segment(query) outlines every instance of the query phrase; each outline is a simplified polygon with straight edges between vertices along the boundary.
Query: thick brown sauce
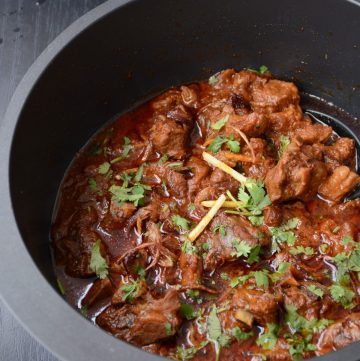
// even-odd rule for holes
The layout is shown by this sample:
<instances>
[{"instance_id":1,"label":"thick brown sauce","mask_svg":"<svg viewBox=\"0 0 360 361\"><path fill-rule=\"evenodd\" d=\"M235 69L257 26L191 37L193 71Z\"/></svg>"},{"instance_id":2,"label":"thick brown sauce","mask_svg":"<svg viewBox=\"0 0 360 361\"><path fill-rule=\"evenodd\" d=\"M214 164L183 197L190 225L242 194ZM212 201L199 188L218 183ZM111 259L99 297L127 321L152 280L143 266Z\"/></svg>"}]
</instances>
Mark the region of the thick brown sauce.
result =
<instances>
[{"instance_id":1,"label":"thick brown sauce","mask_svg":"<svg viewBox=\"0 0 360 361\"><path fill-rule=\"evenodd\" d=\"M149 147L149 134L154 122L154 104L166 100L168 92L130 112L121 116L93 137L73 161L64 178L59 194L52 235L55 246L55 270L67 301L95 323L97 318L111 303L111 294L104 294L89 307L84 308L83 301L97 278L89 271L88 258L94 240L100 239L103 245L102 253L109 263L137 245L145 242L144 233L138 234L135 225L129 232L125 231L125 225L106 217L109 212L111 195L106 191L112 183L122 184L116 176L129 169L138 168L145 160L147 164L158 162L162 154L157 150ZM205 309L204 317L189 321L179 315L180 322L174 335L142 347L147 350L166 356L175 357L177 347L189 348L198 345L208 337L201 329L208 316L212 304L220 305L225 301L234 302L228 280L253 270L266 269L274 273L280 260L292 263L292 273L298 285L275 286L272 282L266 292L277 296L276 322L280 325L277 344L268 350L256 344L257 337L267 331L266 323L254 321L251 327L235 319L227 310L218 313L223 333L229 325L229 330L237 326L244 332L254 332L248 339L240 341L230 337L228 345L221 347L220 360L232 360L289 359L299 357L307 357L328 352L338 347L325 342L321 347L305 349L296 354L289 352L289 331L285 325L284 290L316 281L326 289L335 282L337 269L330 258L345 250L340 240L350 234L355 242L359 241L360 223L359 203L355 201L347 204L332 204L316 196L299 203L294 200L279 203L285 219L298 217L301 225L294 231L298 238L296 246L313 247L314 255L290 255L288 245L282 245L281 252L272 252L269 248L262 253L261 260L250 265L242 256L237 260L226 261L209 270L202 270L202 285L219 293L213 294L200 290L198 298L191 299L183 289L178 291L179 302L191 304L195 310ZM188 113L195 119L189 131L185 155L180 157L185 165L191 155L200 159L204 143L208 137L207 130L198 118L201 106L229 96L229 90L219 91L214 95L213 86L206 82L192 85L203 103L197 108L187 108ZM189 210L190 203L194 203L194 198L175 195L163 187L163 181L145 172L141 183L151 183L152 191L157 194L156 201L159 207L168 206L173 211L196 224L204 216L204 210L194 209ZM318 316L321 307L321 318L335 322L360 311L359 302L359 283L356 272L350 272L351 282L349 286L354 292L354 307L347 309L332 301L327 290L323 299L313 299L310 309L298 310L299 314L311 319L311 306ZM166 268L157 265L147 272L146 279L148 290L154 298L164 297L166 290L181 284L182 270L177 266ZM112 175L108 177L98 173L99 166L119 156L124 146L124 136L131 140L132 149L127 157L111 165ZM193 355L195 360L216 360L215 351L220 347L218 343L210 342ZM179 233L159 219L164 234L169 234L181 244ZM114 273L110 269L111 281L114 288L123 279L123 275ZM323 332L313 332L308 343L316 345ZM283 131L269 135L261 135L256 137L275 141ZM191 168L181 172L188 182L194 175ZM96 180L96 191L89 190L89 178ZM259 231L269 234L269 228L266 224L259 226ZM245 172L254 175L258 170L252 171L245 167ZM145 206L152 201L148 195L145 199ZM129 268L132 263L131 256L126 261ZM353 168L355 163L354 157L350 162ZM182 252L178 249L175 253L177 257ZM178 162L175 156L170 162ZM148 253L148 265L152 259ZM243 114L251 112L247 108ZM257 302L256 297L249 302ZM170 91L180 92L179 88ZM253 284L256 290L262 289ZM242 143L241 150L247 146Z\"/></svg>"}]
</instances>

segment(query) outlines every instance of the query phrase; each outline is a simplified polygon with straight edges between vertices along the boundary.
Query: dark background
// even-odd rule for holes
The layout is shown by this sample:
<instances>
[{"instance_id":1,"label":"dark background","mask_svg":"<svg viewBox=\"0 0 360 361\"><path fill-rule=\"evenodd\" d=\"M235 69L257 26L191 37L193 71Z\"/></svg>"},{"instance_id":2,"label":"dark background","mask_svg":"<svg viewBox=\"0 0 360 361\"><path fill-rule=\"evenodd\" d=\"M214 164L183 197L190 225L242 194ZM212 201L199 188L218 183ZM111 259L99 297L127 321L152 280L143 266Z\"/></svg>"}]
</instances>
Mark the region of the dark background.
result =
<instances>
[{"instance_id":1,"label":"dark background","mask_svg":"<svg viewBox=\"0 0 360 361\"><path fill-rule=\"evenodd\" d=\"M0 0L0 127L8 103L17 85L29 67L44 49L58 34L79 17L106 0ZM57 361L57 359L48 352L25 331L0 300L0 361Z\"/></svg>"}]
</instances>

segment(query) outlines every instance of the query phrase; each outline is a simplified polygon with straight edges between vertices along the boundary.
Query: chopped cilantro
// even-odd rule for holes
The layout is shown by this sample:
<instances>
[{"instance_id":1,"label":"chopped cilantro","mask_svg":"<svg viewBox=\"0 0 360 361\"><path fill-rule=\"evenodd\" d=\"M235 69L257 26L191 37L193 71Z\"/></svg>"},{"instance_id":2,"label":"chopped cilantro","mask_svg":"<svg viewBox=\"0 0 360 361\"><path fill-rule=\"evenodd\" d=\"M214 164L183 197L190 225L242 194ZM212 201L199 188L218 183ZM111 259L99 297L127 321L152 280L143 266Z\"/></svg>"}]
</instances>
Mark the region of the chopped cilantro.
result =
<instances>
[{"instance_id":1,"label":"chopped cilantro","mask_svg":"<svg viewBox=\"0 0 360 361\"><path fill-rule=\"evenodd\" d=\"M352 308L353 306L352 302L355 296L355 293L351 290L338 284L334 284L329 288L331 297L333 298L335 302L340 303L342 304L344 308Z\"/></svg>"},{"instance_id":2,"label":"chopped cilantro","mask_svg":"<svg viewBox=\"0 0 360 361\"><path fill-rule=\"evenodd\" d=\"M199 290L189 289L187 290L186 291L186 295L190 298L194 299L198 298L200 294Z\"/></svg>"},{"instance_id":3,"label":"chopped cilantro","mask_svg":"<svg viewBox=\"0 0 360 361\"><path fill-rule=\"evenodd\" d=\"M188 208L189 211L195 211L196 207L194 203L189 203Z\"/></svg>"},{"instance_id":4,"label":"chopped cilantro","mask_svg":"<svg viewBox=\"0 0 360 361\"><path fill-rule=\"evenodd\" d=\"M252 225L256 226L257 227L258 227L263 224L264 218L263 216L248 216L248 218Z\"/></svg>"},{"instance_id":5,"label":"chopped cilantro","mask_svg":"<svg viewBox=\"0 0 360 361\"><path fill-rule=\"evenodd\" d=\"M251 250L248 258L247 261L249 264L253 264L254 262L258 262L259 260L259 254L261 249L261 245L254 246Z\"/></svg>"},{"instance_id":6,"label":"chopped cilantro","mask_svg":"<svg viewBox=\"0 0 360 361\"><path fill-rule=\"evenodd\" d=\"M215 123L211 125L211 128L215 130L218 130L222 129L229 119L230 116L228 114L226 115Z\"/></svg>"},{"instance_id":7,"label":"chopped cilantro","mask_svg":"<svg viewBox=\"0 0 360 361\"><path fill-rule=\"evenodd\" d=\"M236 250L231 253L231 256L236 257L240 257L244 256L247 257L250 255L251 249L251 248L246 241L240 241L236 239L235 239L231 242L235 249Z\"/></svg>"},{"instance_id":8,"label":"chopped cilantro","mask_svg":"<svg viewBox=\"0 0 360 361\"><path fill-rule=\"evenodd\" d=\"M199 350L205 347L208 343L209 342L205 341L203 343L202 341L198 347L192 347L186 348L183 346L178 346L177 349L176 354L176 358L182 361L189 360L193 358Z\"/></svg>"},{"instance_id":9,"label":"chopped cilantro","mask_svg":"<svg viewBox=\"0 0 360 361\"><path fill-rule=\"evenodd\" d=\"M323 298L324 293L322 289L312 284L312 285L307 286L307 289L314 294L320 298Z\"/></svg>"},{"instance_id":10,"label":"chopped cilantro","mask_svg":"<svg viewBox=\"0 0 360 361\"><path fill-rule=\"evenodd\" d=\"M102 240L98 239L93 246L91 250L90 269L101 279L103 279L107 277L108 273L108 266L106 261L102 256L100 251L101 241Z\"/></svg>"},{"instance_id":11,"label":"chopped cilantro","mask_svg":"<svg viewBox=\"0 0 360 361\"><path fill-rule=\"evenodd\" d=\"M255 278L256 283L258 287L262 287L267 288L269 287L269 281L268 277L267 272L263 271L256 271L252 273Z\"/></svg>"},{"instance_id":12,"label":"chopped cilantro","mask_svg":"<svg viewBox=\"0 0 360 361\"><path fill-rule=\"evenodd\" d=\"M194 309L192 305L184 303L182 303L180 307L180 312L182 316L189 320L193 319L197 317L197 313Z\"/></svg>"},{"instance_id":13,"label":"chopped cilantro","mask_svg":"<svg viewBox=\"0 0 360 361\"><path fill-rule=\"evenodd\" d=\"M222 280L230 280L230 278L228 274L224 272L220 273L220 276Z\"/></svg>"},{"instance_id":14,"label":"chopped cilantro","mask_svg":"<svg viewBox=\"0 0 360 361\"><path fill-rule=\"evenodd\" d=\"M185 239L182 244L181 247L182 252L183 252L187 254L193 255L197 253L198 253L198 248L192 244L192 243L189 239Z\"/></svg>"},{"instance_id":15,"label":"chopped cilantro","mask_svg":"<svg viewBox=\"0 0 360 361\"><path fill-rule=\"evenodd\" d=\"M124 144L123 149L121 155L111 160L110 163L113 164L124 159L124 158L128 157L130 151L132 147L131 144L131 140L127 137L126 136L122 139L124 139Z\"/></svg>"},{"instance_id":16,"label":"chopped cilantro","mask_svg":"<svg viewBox=\"0 0 360 361\"><path fill-rule=\"evenodd\" d=\"M88 178L88 185L91 192L95 192L97 189L97 183L95 179L93 178Z\"/></svg>"},{"instance_id":17,"label":"chopped cilantro","mask_svg":"<svg viewBox=\"0 0 360 361\"><path fill-rule=\"evenodd\" d=\"M146 276L146 272L144 268L142 266L138 265L136 268L136 273L139 275L140 279L144 280Z\"/></svg>"},{"instance_id":18,"label":"chopped cilantro","mask_svg":"<svg viewBox=\"0 0 360 361\"><path fill-rule=\"evenodd\" d=\"M344 237L341 242L343 246L344 245L349 245L349 244L354 242L353 238L349 235L348 235L344 236Z\"/></svg>"},{"instance_id":19,"label":"chopped cilantro","mask_svg":"<svg viewBox=\"0 0 360 361\"><path fill-rule=\"evenodd\" d=\"M138 183L140 182L143 176L145 164L143 162L139 167L136 174L134 178L134 181Z\"/></svg>"},{"instance_id":20,"label":"chopped cilantro","mask_svg":"<svg viewBox=\"0 0 360 361\"><path fill-rule=\"evenodd\" d=\"M208 147L208 150L214 153L218 153L221 148L223 144L227 142L227 138L222 136L217 136Z\"/></svg>"},{"instance_id":21,"label":"chopped cilantro","mask_svg":"<svg viewBox=\"0 0 360 361\"><path fill-rule=\"evenodd\" d=\"M235 140L233 136L230 136L226 143L230 151L234 153L239 153L240 151L240 145L239 141Z\"/></svg>"},{"instance_id":22,"label":"chopped cilantro","mask_svg":"<svg viewBox=\"0 0 360 361\"><path fill-rule=\"evenodd\" d=\"M181 231L189 231L191 222L184 218L179 215L173 215L171 218L173 224L178 227Z\"/></svg>"},{"instance_id":23,"label":"chopped cilantro","mask_svg":"<svg viewBox=\"0 0 360 361\"><path fill-rule=\"evenodd\" d=\"M221 149L222 145L226 143L230 151L234 153L239 153L240 151L240 143L231 136L228 138L224 136L221 135L216 137L208 147L208 150L214 153L218 153Z\"/></svg>"},{"instance_id":24,"label":"chopped cilantro","mask_svg":"<svg viewBox=\"0 0 360 361\"><path fill-rule=\"evenodd\" d=\"M124 302L129 301L131 302L136 296L140 288L140 281L129 280L131 281L121 287L121 290L123 293L122 299Z\"/></svg>"},{"instance_id":25,"label":"chopped cilantro","mask_svg":"<svg viewBox=\"0 0 360 361\"><path fill-rule=\"evenodd\" d=\"M277 336L279 330L279 326L277 324L271 323L267 323L267 331L260 335L257 340L257 345L262 347L263 349L268 350L274 348L277 342L278 337Z\"/></svg>"},{"instance_id":26,"label":"chopped cilantro","mask_svg":"<svg viewBox=\"0 0 360 361\"><path fill-rule=\"evenodd\" d=\"M172 327L170 323L168 322L166 322L164 326L165 326L165 331L167 336L171 336L172 334Z\"/></svg>"},{"instance_id":27,"label":"chopped cilantro","mask_svg":"<svg viewBox=\"0 0 360 361\"><path fill-rule=\"evenodd\" d=\"M305 254L307 256L312 256L314 253L314 249L311 247L298 246L294 248L292 248L290 249L290 253L293 255Z\"/></svg>"},{"instance_id":28,"label":"chopped cilantro","mask_svg":"<svg viewBox=\"0 0 360 361\"><path fill-rule=\"evenodd\" d=\"M210 85L214 86L218 81L217 74L213 75L209 78L209 79L208 81Z\"/></svg>"},{"instance_id":29,"label":"chopped cilantro","mask_svg":"<svg viewBox=\"0 0 360 361\"><path fill-rule=\"evenodd\" d=\"M217 224L214 228L213 232L216 233L218 233L222 236L220 237L225 237L226 235L226 226L222 224Z\"/></svg>"},{"instance_id":30,"label":"chopped cilantro","mask_svg":"<svg viewBox=\"0 0 360 361\"><path fill-rule=\"evenodd\" d=\"M210 245L207 243L203 243L201 246L202 249L206 252L208 252L210 249Z\"/></svg>"},{"instance_id":31,"label":"chopped cilantro","mask_svg":"<svg viewBox=\"0 0 360 361\"><path fill-rule=\"evenodd\" d=\"M290 138L287 136L281 135L279 139L279 146L278 155L280 159L281 157L286 150L288 146L290 143Z\"/></svg>"},{"instance_id":32,"label":"chopped cilantro","mask_svg":"<svg viewBox=\"0 0 360 361\"><path fill-rule=\"evenodd\" d=\"M112 193L112 200L116 201L117 203L128 202L133 202L136 207L139 206L143 205L145 194L145 190L149 190L151 189L148 185L137 184L133 186L128 188L124 188L124 186L121 186L113 185L109 188L109 192Z\"/></svg>"},{"instance_id":33,"label":"chopped cilantro","mask_svg":"<svg viewBox=\"0 0 360 361\"><path fill-rule=\"evenodd\" d=\"M233 328L232 327L231 333L235 338L237 341L246 340L252 336L253 334L253 332L245 332L240 329L241 328L237 326Z\"/></svg>"},{"instance_id":34,"label":"chopped cilantro","mask_svg":"<svg viewBox=\"0 0 360 361\"><path fill-rule=\"evenodd\" d=\"M267 66L263 65L262 64L258 70L251 68L247 68L247 70L258 74L263 75L268 72L269 72L269 70Z\"/></svg>"},{"instance_id":35,"label":"chopped cilantro","mask_svg":"<svg viewBox=\"0 0 360 361\"><path fill-rule=\"evenodd\" d=\"M109 162L105 162L101 164L98 169L98 173L102 174L106 174L109 170L111 165L110 164Z\"/></svg>"},{"instance_id":36,"label":"chopped cilantro","mask_svg":"<svg viewBox=\"0 0 360 361\"><path fill-rule=\"evenodd\" d=\"M294 232L292 230L296 228L298 224L298 220L297 218L293 218L289 220L284 224L279 227L271 227L270 230L271 233L274 241L278 243L286 243L290 246L294 245L296 240L296 236Z\"/></svg>"}]
</instances>

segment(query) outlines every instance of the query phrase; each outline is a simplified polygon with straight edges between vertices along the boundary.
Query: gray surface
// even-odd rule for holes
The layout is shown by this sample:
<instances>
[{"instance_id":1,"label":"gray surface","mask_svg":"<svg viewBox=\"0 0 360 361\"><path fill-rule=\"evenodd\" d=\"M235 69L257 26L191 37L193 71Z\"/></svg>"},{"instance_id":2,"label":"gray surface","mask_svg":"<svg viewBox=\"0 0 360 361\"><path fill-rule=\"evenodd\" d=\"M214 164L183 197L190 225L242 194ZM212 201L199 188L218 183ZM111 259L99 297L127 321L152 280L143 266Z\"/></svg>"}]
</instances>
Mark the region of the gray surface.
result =
<instances>
[{"instance_id":1,"label":"gray surface","mask_svg":"<svg viewBox=\"0 0 360 361\"><path fill-rule=\"evenodd\" d=\"M76 19L99 4L104 3L104 0L0 0L0 122L2 121L5 110L13 92L27 69L51 40ZM57 359L48 352L23 329L0 301L0 361L56 361Z\"/></svg>"}]
</instances>

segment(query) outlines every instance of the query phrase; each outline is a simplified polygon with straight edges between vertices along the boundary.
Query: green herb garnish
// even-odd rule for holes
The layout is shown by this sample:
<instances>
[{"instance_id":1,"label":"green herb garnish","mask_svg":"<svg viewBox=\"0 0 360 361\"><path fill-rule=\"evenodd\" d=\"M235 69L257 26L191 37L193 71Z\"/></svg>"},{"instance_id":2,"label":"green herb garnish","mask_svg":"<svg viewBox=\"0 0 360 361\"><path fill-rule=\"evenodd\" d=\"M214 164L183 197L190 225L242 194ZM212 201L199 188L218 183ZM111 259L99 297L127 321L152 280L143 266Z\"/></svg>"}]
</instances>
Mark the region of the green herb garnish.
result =
<instances>
[{"instance_id":1,"label":"green herb garnish","mask_svg":"<svg viewBox=\"0 0 360 361\"><path fill-rule=\"evenodd\" d=\"M104 279L107 277L108 273L108 266L106 261L102 256L100 251L101 241L102 240L98 239L93 246L91 250L90 268L100 279Z\"/></svg>"}]
</instances>

